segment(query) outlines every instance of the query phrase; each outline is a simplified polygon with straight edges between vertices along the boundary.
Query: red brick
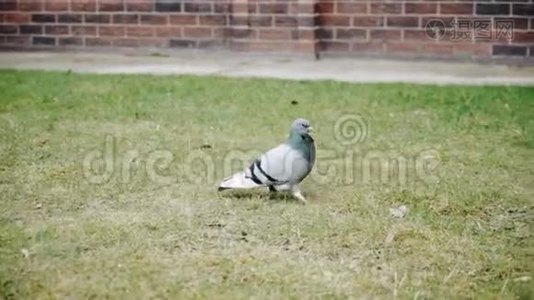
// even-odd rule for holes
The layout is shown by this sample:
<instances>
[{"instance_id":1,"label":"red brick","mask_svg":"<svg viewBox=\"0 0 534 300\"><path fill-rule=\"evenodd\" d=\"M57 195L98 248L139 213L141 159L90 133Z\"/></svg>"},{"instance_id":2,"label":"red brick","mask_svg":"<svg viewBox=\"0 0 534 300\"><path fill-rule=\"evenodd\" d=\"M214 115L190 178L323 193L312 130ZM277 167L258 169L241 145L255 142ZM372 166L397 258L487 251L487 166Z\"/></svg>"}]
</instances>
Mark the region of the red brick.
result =
<instances>
[{"instance_id":1,"label":"red brick","mask_svg":"<svg viewBox=\"0 0 534 300\"><path fill-rule=\"evenodd\" d=\"M32 43L33 45L46 46L55 46L56 44L56 38L54 37L47 37L37 36L33 36L32 39Z\"/></svg>"},{"instance_id":2,"label":"red brick","mask_svg":"<svg viewBox=\"0 0 534 300\"><path fill-rule=\"evenodd\" d=\"M188 2L184 3L184 11L186 12L205 13L211 13L212 11L212 6L210 2L198 2L200 3L194 2Z\"/></svg>"},{"instance_id":3,"label":"red brick","mask_svg":"<svg viewBox=\"0 0 534 300\"><path fill-rule=\"evenodd\" d=\"M525 32L515 31L513 35L512 43L534 43L534 31Z\"/></svg>"},{"instance_id":4,"label":"red brick","mask_svg":"<svg viewBox=\"0 0 534 300\"><path fill-rule=\"evenodd\" d=\"M85 45L88 46L92 47L97 46L111 46L111 43L113 41L109 38L105 38L97 37L99 38L87 37L89 38L85 38Z\"/></svg>"},{"instance_id":5,"label":"red brick","mask_svg":"<svg viewBox=\"0 0 534 300\"><path fill-rule=\"evenodd\" d=\"M397 30L379 29L373 29L371 30L370 31L370 39L373 40L400 40L401 38L401 30Z\"/></svg>"},{"instance_id":6,"label":"red brick","mask_svg":"<svg viewBox=\"0 0 534 300\"><path fill-rule=\"evenodd\" d=\"M288 4L284 2L274 2L272 3L260 3L259 6L259 12L262 14L287 14L289 9Z\"/></svg>"},{"instance_id":7,"label":"red brick","mask_svg":"<svg viewBox=\"0 0 534 300\"><path fill-rule=\"evenodd\" d=\"M316 19L314 16L310 15L306 16L305 15L301 15L297 17L297 25L300 27L315 27Z\"/></svg>"},{"instance_id":8,"label":"red brick","mask_svg":"<svg viewBox=\"0 0 534 300\"><path fill-rule=\"evenodd\" d=\"M320 14L329 14L334 13L334 6L335 2L333 1L322 1L324 2L319 2L317 5L317 9Z\"/></svg>"},{"instance_id":9,"label":"red brick","mask_svg":"<svg viewBox=\"0 0 534 300\"><path fill-rule=\"evenodd\" d=\"M381 14L379 15L386 14L398 14L402 13L402 3L372 3L371 6L371 13L374 14Z\"/></svg>"},{"instance_id":10,"label":"red brick","mask_svg":"<svg viewBox=\"0 0 534 300\"><path fill-rule=\"evenodd\" d=\"M214 26L221 25L226 25L226 16L222 15L203 15L199 16L199 23L202 25L210 25Z\"/></svg>"},{"instance_id":11,"label":"red brick","mask_svg":"<svg viewBox=\"0 0 534 300\"><path fill-rule=\"evenodd\" d=\"M443 15L472 15L473 13L473 4L471 3L440 3L440 13Z\"/></svg>"},{"instance_id":12,"label":"red brick","mask_svg":"<svg viewBox=\"0 0 534 300\"><path fill-rule=\"evenodd\" d=\"M247 38L252 39L256 39L257 35L257 30L252 29L248 28L230 28L229 35L235 39L243 39Z\"/></svg>"},{"instance_id":13,"label":"red brick","mask_svg":"<svg viewBox=\"0 0 534 300\"><path fill-rule=\"evenodd\" d=\"M26 11L39 12L43 10L44 5L43 1L39 0L35 0L33 1L19 1L18 6L18 10L22 11Z\"/></svg>"},{"instance_id":14,"label":"red brick","mask_svg":"<svg viewBox=\"0 0 534 300\"><path fill-rule=\"evenodd\" d=\"M230 25L239 26L249 26L249 17L247 16L239 16L234 15L230 16ZM271 23L271 18L267 16L269 23L268 27Z\"/></svg>"},{"instance_id":15,"label":"red brick","mask_svg":"<svg viewBox=\"0 0 534 300\"><path fill-rule=\"evenodd\" d=\"M437 43L433 43L429 44L423 44L422 47L421 51L425 53L442 55L447 54L452 54L453 50L453 45L451 44Z\"/></svg>"},{"instance_id":16,"label":"red brick","mask_svg":"<svg viewBox=\"0 0 534 300\"><path fill-rule=\"evenodd\" d=\"M45 33L51 35L68 35L69 33L69 26L63 25L49 25L45 27Z\"/></svg>"},{"instance_id":17,"label":"red brick","mask_svg":"<svg viewBox=\"0 0 534 300\"><path fill-rule=\"evenodd\" d=\"M527 18L494 18L494 27L497 22L504 21L512 21L513 23L513 27L515 30L520 29L528 29L529 27L529 19ZM534 26L534 18L532 22Z\"/></svg>"},{"instance_id":18,"label":"red brick","mask_svg":"<svg viewBox=\"0 0 534 300\"><path fill-rule=\"evenodd\" d=\"M86 14L84 17L84 22L87 23L110 23L111 17L110 15L100 14Z\"/></svg>"},{"instance_id":19,"label":"red brick","mask_svg":"<svg viewBox=\"0 0 534 300\"><path fill-rule=\"evenodd\" d=\"M297 43L293 44L293 50L294 52L303 53L310 53L315 54L318 50L319 43L318 42L310 41L298 41Z\"/></svg>"},{"instance_id":20,"label":"red brick","mask_svg":"<svg viewBox=\"0 0 534 300\"><path fill-rule=\"evenodd\" d=\"M427 34L425 30L404 30L404 40L407 41L431 41L434 40L430 38Z\"/></svg>"},{"instance_id":21,"label":"red brick","mask_svg":"<svg viewBox=\"0 0 534 300\"><path fill-rule=\"evenodd\" d=\"M17 9L17 1L15 0L3 0L1 1L0 2L0 11L16 11Z\"/></svg>"},{"instance_id":22,"label":"red brick","mask_svg":"<svg viewBox=\"0 0 534 300\"><path fill-rule=\"evenodd\" d=\"M316 37L316 30L314 29L293 29L292 32L292 39L304 40L315 41Z\"/></svg>"},{"instance_id":23,"label":"red brick","mask_svg":"<svg viewBox=\"0 0 534 300\"><path fill-rule=\"evenodd\" d=\"M126 36L139 37L150 37L154 36L154 28L152 27L142 27L137 26L133 27L127 27L126 30Z\"/></svg>"},{"instance_id":24,"label":"red brick","mask_svg":"<svg viewBox=\"0 0 534 300\"><path fill-rule=\"evenodd\" d=\"M197 16L195 15L171 15L170 18L170 24L179 25L197 25Z\"/></svg>"},{"instance_id":25,"label":"red brick","mask_svg":"<svg viewBox=\"0 0 534 300\"><path fill-rule=\"evenodd\" d=\"M228 14L230 11L231 3L222 1L218 3L213 3L213 12L215 13L219 13Z\"/></svg>"},{"instance_id":26,"label":"red brick","mask_svg":"<svg viewBox=\"0 0 534 300\"><path fill-rule=\"evenodd\" d=\"M320 45L320 48L325 51L331 51L338 52L336 51L346 52L350 50L350 43L346 42L334 41L322 41Z\"/></svg>"},{"instance_id":27,"label":"red brick","mask_svg":"<svg viewBox=\"0 0 534 300\"><path fill-rule=\"evenodd\" d=\"M367 13L367 3L342 2L338 1L337 3L336 1L336 12L340 14L363 14Z\"/></svg>"},{"instance_id":28,"label":"red brick","mask_svg":"<svg viewBox=\"0 0 534 300\"><path fill-rule=\"evenodd\" d=\"M245 14L249 13L249 5L246 3L241 3L237 2L232 4L232 13L235 14ZM255 8L255 4L253 7Z\"/></svg>"},{"instance_id":29,"label":"red brick","mask_svg":"<svg viewBox=\"0 0 534 300\"><path fill-rule=\"evenodd\" d=\"M9 23L27 23L31 21L31 15L26 14L14 13L7 13L9 14L5 14L4 19L5 19L4 22Z\"/></svg>"},{"instance_id":30,"label":"red brick","mask_svg":"<svg viewBox=\"0 0 534 300\"><path fill-rule=\"evenodd\" d=\"M99 26L98 29L98 35L101 36L123 36L125 35L125 31L124 27L120 26Z\"/></svg>"},{"instance_id":31,"label":"red brick","mask_svg":"<svg viewBox=\"0 0 534 300\"><path fill-rule=\"evenodd\" d=\"M187 27L185 28L184 29L184 37L197 38L207 38L212 36L212 33L210 28L200 27Z\"/></svg>"},{"instance_id":32,"label":"red brick","mask_svg":"<svg viewBox=\"0 0 534 300\"><path fill-rule=\"evenodd\" d=\"M367 30L362 29L346 28L337 28L336 31L336 39L341 40L366 40L367 38Z\"/></svg>"},{"instance_id":33,"label":"red brick","mask_svg":"<svg viewBox=\"0 0 534 300\"><path fill-rule=\"evenodd\" d=\"M307 2L309 3L304 2L306 3L290 3L289 8L289 13L290 15L301 14L314 14L315 12L315 6L313 2Z\"/></svg>"},{"instance_id":34,"label":"red brick","mask_svg":"<svg viewBox=\"0 0 534 300\"><path fill-rule=\"evenodd\" d=\"M166 24L168 23L168 19L166 15L153 15L145 14L140 16L140 23L143 24L154 24L159 25Z\"/></svg>"},{"instance_id":35,"label":"red brick","mask_svg":"<svg viewBox=\"0 0 534 300\"><path fill-rule=\"evenodd\" d=\"M466 55L487 56L491 55L491 44L487 43L478 43L476 44L467 43L463 44L455 44L453 47L453 53L459 55Z\"/></svg>"},{"instance_id":36,"label":"red brick","mask_svg":"<svg viewBox=\"0 0 534 300\"><path fill-rule=\"evenodd\" d=\"M37 35L43 34L43 26L39 25L20 25L19 28L19 33L22 35L29 34L33 34L31 35L39 34Z\"/></svg>"},{"instance_id":37,"label":"red brick","mask_svg":"<svg viewBox=\"0 0 534 300\"><path fill-rule=\"evenodd\" d=\"M160 27L156 27L156 36L161 37L182 37L182 27L175 27L167 26L164 26Z\"/></svg>"},{"instance_id":38,"label":"red brick","mask_svg":"<svg viewBox=\"0 0 534 300\"><path fill-rule=\"evenodd\" d=\"M319 28L316 33L319 40L332 39L334 38L334 29L330 28Z\"/></svg>"},{"instance_id":39,"label":"red brick","mask_svg":"<svg viewBox=\"0 0 534 300\"><path fill-rule=\"evenodd\" d=\"M334 15L321 15L320 18L320 24L324 26L349 26L350 24L350 17L348 16Z\"/></svg>"},{"instance_id":40,"label":"red brick","mask_svg":"<svg viewBox=\"0 0 534 300\"><path fill-rule=\"evenodd\" d=\"M139 16L136 14L114 14L112 18L112 22L118 24L137 24L139 19Z\"/></svg>"},{"instance_id":41,"label":"red brick","mask_svg":"<svg viewBox=\"0 0 534 300\"><path fill-rule=\"evenodd\" d=\"M130 12L147 12L154 11L154 3L150 0L127 0L126 3L126 7L125 9Z\"/></svg>"},{"instance_id":42,"label":"red brick","mask_svg":"<svg viewBox=\"0 0 534 300\"><path fill-rule=\"evenodd\" d=\"M405 13L408 14L435 14L437 11L437 3L405 3Z\"/></svg>"},{"instance_id":43,"label":"red brick","mask_svg":"<svg viewBox=\"0 0 534 300\"><path fill-rule=\"evenodd\" d=\"M6 43L13 45L22 46L26 46L31 44L31 37L29 36L6 36Z\"/></svg>"},{"instance_id":44,"label":"red brick","mask_svg":"<svg viewBox=\"0 0 534 300\"><path fill-rule=\"evenodd\" d=\"M215 27L213 28L212 29L212 33L214 40L221 40L227 37L228 35L229 28L225 27Z\"/></svg>"},{"instance_id":45,"label":"red brick","mask_svg":"<svg viewBox=\"0 0 534 300\"><path fill-rule=\"evenodd\" d=\"M418 27L419 25L419 18L417 17L400 17L394 16L392 17L387 17L387 26L390 27Z\"/></svg>"},{"instance_id":46,"label":"red brick","mask_svg":"<svg viewBox=\"0 0 534 300\"><path fill-rule=\"evenodd\" d=\"M274 26L277 27L297 27L299 22L299 18L295 16L275 16L274 21Z\"/></svg>"},{"instance_id":47,"label":"red brick","mask_svg":"<svg viewBox=\"0 0 534 300\"><path fill-rule=\"evenodd\" d=\"M32 22L35 23L55 23L56 21L56 15L54 14L32 14Z\"/></svg>"},{"instance_id":48,"label":"red brick","mask_svg":"<svg viewBox=\"0 0 534 300\"><path fill-rule=\"evenodd\" d=\"M72 0L71 3L71 11L75 11L75 12L79 11L92 12L96 11L97 7L97 0Z\"/></svg>"},{"instance_id":49,"label":"red brick","mask_svg":"<svg viewBox=\"0 0 534 300\"><path fill-rule=\"evenodd\" d=\"M272 26L273 22L273 18L269 16L257 15L253 15L248 18L249 25L255 27L253 26L264 27L268 27Z\"/></svg>"},{"instance_id":50,"label":"red brick","mask_svg":"<svg viewBox=\"0 0 534 300\"><path fill-rule=\"evenodd\" d=\"M83 38L77 37L62 37L58 39L58 45L63 46L83 46Z\"/></svg>"},{"instance_id":51,"label":"red brick","mask_svg":"<svg viewBox=\"0 0 534 300\"><path fill-rule=\"evenodd\" d=\"M68 11L69 9L69 1L67 0L46 0L44 8L45 11Z\"/></svg>"},{"instance_id":52,"label":"red brick","mask_svg":"<svg viewBox=\"0 0 534 300\"><path fill-rule=\"evenodd\" d=\"M259 39L262 40L262 39L269 40L287 40L291 39L291 31L287 29L263 29L259 30Z\"/></svg>"},{"instance_id":53,"label":"red brick","mask_svg":"<svg viewBox=\"0 0 534 300\"><path fill-rule=\"evenodd\" d=\"M71 28L71 32L73 35L90 36L96 36L97 30L96 26L78 25L76 26L72 26Z\"/></svg>"},{"instance_id":54,"label":"red brick","mask_svg":"<svg viewBox=\"0 0 534 300\"><path fill-rule=\"evenodd\" d=\"M124 4L123 0L99 0L98 3L98 11L103 12L122 11L124 11Z\"/></svg>"},{"instance_id":55,"label":"red brick","mask_svg":"<svg viewBox=\"0 0 534 300\"><path fill-rule=\"evenodd\" d=\"M352 22L353 26L358 27L382 27L385 23L385 18L380 16L355 16L352 18Z\"/></svg>"},{"instance_id":56,"label":"red brick","mask_svg":"<svg viewBox=\"0 0 534 300\"><path fill-rule=\"evenodd\" d=\"M82 21L82 15L80 14L58 14L57 17L57 22L60 23L81 23Z\"/></svg>"},{"instance_id":57,"label":"red brick","mask_svg":"<svg viewBox=\"0 0 534 300\"><path fill-rule=\"evenodd\" d=\"M17 34L18 32L18 26L16 25L0 25L0 35L7 34Z\"/></svg>"}]
</instances>

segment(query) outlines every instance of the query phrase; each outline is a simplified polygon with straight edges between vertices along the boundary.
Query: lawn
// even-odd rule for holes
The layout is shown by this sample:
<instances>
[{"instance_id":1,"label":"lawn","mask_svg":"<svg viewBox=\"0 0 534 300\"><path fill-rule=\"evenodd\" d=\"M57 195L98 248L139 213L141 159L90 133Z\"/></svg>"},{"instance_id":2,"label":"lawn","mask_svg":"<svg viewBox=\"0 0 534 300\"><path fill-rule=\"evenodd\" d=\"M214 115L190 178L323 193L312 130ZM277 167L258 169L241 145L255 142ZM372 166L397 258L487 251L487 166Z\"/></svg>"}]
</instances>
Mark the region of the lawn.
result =
<instances>
[{"instance_id":1,"label":"lawn","mask_svg":"<svg viewBox=\"0 0 534 300\"><path fill-rule=\"evenodd\" d=\"M534 87L469 87L396 84L351 84L326 81L315 82L183 76L101 75L3 70L0 75L0 299L94 298L135 299L162 298L231 299L333 298L428 299L461 298L496 299L532 299L534 195ZM293 118L306 117L314 126L318 155L314 171L300 186L309 203L303 206L290 197L269 195L267 189L217 193L219 182L264 151L284 141ZM408 209L403 217L389 211L403 205Z\"/></svg>"}]
</instances>

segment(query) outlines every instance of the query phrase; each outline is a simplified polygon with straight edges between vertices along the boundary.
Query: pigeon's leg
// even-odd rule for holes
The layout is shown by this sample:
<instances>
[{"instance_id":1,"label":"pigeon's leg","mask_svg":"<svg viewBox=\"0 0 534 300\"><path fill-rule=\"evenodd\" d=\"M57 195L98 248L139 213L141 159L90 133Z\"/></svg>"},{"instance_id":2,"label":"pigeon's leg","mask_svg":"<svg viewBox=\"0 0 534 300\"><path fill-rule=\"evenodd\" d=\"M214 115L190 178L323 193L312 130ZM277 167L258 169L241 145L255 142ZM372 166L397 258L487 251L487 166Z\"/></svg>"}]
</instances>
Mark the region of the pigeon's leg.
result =
<instances>
[{"instance_id":1,"label":"pigeon's leg","mask_svg":"<svg viewBox=\"0 0 534 300\"><path fill-rule=\"evenodd\" d=\"M274 191L287 191L292 189L292 186L290 184L286 183L286 184L277 185L273 186L272 187Z\"/></svg>"},{"instance_id":2,"label":"pigeon's leg","mask_svg":"<svg viewBox=\"0 0 534 300\"><path fill-rule=\"evenodd\" d=\"M299 185L293 185L291 188L292 195L299 200L300 203L305 204L308 202L302 194L298 186Z\"/></svg>"}]
</instances>

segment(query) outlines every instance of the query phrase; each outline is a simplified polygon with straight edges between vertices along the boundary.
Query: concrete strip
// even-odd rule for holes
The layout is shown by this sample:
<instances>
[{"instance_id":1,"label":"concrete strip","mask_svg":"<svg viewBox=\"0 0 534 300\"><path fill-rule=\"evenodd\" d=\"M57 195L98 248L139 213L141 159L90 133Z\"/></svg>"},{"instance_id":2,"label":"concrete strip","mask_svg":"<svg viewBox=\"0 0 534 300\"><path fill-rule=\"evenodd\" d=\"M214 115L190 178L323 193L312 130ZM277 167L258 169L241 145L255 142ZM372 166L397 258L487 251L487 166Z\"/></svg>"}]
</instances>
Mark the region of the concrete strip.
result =
<instances>
[{"instance_id":1,"label":"concrete strip","mask_svg":"<svg viewBox=\"0 0 534 300\"><path fill-rule=\"evenodd\" d=\"M482 65L471 63L390 60L363 58L326 58L317 61L309 58L297 57L274 57L254 55L244 55L226 52L197 52L183 51L169 56L135 55L126 53L54 52L0 52L0 69L73 71L71 72L106 74L158 74L162 75L177 74L200 75L213 75L235 77L251 77L308 80L334 80L361 83L389 83L393 82L404 83L476 85L534 85L534 66L514 67L503 65Z\"/></svg>"}]
</instances>

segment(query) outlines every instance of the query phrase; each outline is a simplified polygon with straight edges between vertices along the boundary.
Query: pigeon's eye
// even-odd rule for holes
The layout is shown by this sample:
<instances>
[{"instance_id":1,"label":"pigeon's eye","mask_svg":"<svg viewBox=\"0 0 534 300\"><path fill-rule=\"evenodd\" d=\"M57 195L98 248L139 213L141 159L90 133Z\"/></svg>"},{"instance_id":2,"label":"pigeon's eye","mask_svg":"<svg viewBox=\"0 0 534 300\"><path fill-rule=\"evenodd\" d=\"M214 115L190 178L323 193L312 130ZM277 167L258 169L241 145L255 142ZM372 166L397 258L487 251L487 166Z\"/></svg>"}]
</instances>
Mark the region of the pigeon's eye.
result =
<instances>
[{"instance_id":1,"label":"pigeon's eye","mask_svg":"<svg viewBox=\"0 0 534 300\"><path fill-rule=\"evenodd\" d=\"M306 124L302 124L302 125L304 128L308 128L310 126Z\"/></svg>"}]
</instances>

